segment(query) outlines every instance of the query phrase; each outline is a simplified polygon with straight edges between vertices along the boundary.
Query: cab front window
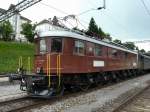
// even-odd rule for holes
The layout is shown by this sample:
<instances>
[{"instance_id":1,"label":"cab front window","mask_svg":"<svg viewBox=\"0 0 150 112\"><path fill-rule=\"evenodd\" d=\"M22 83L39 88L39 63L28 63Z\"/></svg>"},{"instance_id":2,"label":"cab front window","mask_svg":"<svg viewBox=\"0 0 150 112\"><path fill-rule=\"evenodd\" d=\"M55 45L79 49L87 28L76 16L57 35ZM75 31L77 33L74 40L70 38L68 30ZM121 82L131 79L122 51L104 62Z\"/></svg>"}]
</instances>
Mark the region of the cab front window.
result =
<instances>
[{"instance_id":1,"label":"cab front window","mask_svg":"<svg viewBox=\"0 0 150 112\"><path fill-rule=\"evenodd\" d=\"M52 38L51 43L51 52L56 52L57 53L62 52L62 39L60 38Z\"/></svg>"},{"instance_id":2,"label":"cab front window","mask_svg":"<svg viewBox=\"0 0 150 112\"><path fill-rule=\"evenodd\" d=\"M46 53L46 43L44 39L43 39L41 40L40 41L40 54L42 54Z\"/></svg>"}]
</instances>

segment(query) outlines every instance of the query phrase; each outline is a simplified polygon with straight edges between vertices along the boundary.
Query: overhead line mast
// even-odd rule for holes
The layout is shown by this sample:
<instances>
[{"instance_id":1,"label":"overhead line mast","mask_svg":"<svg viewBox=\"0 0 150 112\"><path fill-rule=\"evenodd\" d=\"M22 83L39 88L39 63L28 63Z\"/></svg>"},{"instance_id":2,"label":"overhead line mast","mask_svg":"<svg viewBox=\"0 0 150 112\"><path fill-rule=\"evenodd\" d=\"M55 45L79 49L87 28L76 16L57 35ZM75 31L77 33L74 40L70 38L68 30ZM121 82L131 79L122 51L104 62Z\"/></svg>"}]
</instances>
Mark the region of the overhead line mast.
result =
<instances>
[{"instance_id":1,"label":"overhead line mast","mask_svg":"<svg viewBox=\"0 0 150 112\"><path fill-rule=\"evenodd\" d=\"M0 22L1 22L9 18L17 13L18 13L26 9L39 2L43 0L22 0L22 1L13 7L9 9L5 12L0 15Z\"/></svg>"}]
</instances>

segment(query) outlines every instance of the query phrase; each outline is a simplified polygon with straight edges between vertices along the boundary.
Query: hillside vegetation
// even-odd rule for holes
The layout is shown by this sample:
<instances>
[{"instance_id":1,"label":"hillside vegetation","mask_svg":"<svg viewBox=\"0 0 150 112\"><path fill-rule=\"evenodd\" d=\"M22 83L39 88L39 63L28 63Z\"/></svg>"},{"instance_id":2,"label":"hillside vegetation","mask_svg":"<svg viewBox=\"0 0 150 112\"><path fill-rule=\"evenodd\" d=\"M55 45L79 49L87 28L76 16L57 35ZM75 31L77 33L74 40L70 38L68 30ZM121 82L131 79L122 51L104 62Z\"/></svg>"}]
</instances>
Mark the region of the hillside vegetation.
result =
<instances>
[{"instance_id":1,"label":"hillside vegetation","mask_svg":"<svg viewBox=\"0 0 150 112\"><path fill-rule=\"evenodd\" d=\"M31 59L31 69L33 69L33 65L34 49L34 44L21 43L13 42L6 42L0 41L0 73L5 73L16 72L17 69L19 65L19 57L22 56L23 64L24 68L27 68L28 64L28 57L32 58Z\"/></svg>"}]
</instances>

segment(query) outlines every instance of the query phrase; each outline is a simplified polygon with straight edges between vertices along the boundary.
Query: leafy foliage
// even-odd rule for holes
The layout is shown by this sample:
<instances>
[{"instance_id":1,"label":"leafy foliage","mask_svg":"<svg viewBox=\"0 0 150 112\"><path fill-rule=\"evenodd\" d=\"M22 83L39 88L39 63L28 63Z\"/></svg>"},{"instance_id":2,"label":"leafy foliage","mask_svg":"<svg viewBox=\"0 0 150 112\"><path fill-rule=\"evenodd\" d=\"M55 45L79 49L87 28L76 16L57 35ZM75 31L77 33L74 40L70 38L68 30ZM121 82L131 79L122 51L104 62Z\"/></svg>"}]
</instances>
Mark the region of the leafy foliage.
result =
<instances>
[{"instance_id":1,"label":"leafy foliage","mask_svg":"<svg viewBox=\"0 0 150 112\"><path fill-rule=\"evenodd\" d=\"M132 50L135 50L136 47L134 43L132 42L127 42L123 43L123 45Z\"/></svg>"},{"instance_id":2,"label":"leafy foliage","mask_svg":"<svg viewBox=\"0 0 150 112\"><path fill-rule=\"evenodd\" d=\"M11 39L11 35L13 32L13 28L10 23L9 21L5 21L1 23L0 26L0 34L2 38L2 40L6 41L10 41L12 38Z\"/></svg>"},{"instance_id":3,"label":"leafy foliage","mask_svg":"<svg viewBox=\"0 0 150 112\"><path fill-rule=\"evenodd\" d=\"M59 26L59 22L56 16L54 16L52 22L53 25Z\"/></svg>"},{"instance_id":4,"label":"leafy foliage","mask_svg":"<svg viewBox=\"0 0 150 112\"><path fill-rule=\"evenodd\" d=\"M92 17L90 21L87 33L88 35L97 37L103 39L103 38L107 38L107 39L111 40L111 39L110 35L105 33L101 28L100 26L99 28L95 21L93 17Z\"/></svg>"},{"instance_id":5,"label":"leafy foliage","mask_svg":"<svg viewBox=\"0 0 150 112\"><path fill-rule=\"evenodd\" d=\"M103 38L107 37L106 36L106 35L99 26L98 30L98 34ZM110 36L110 35L109 34L109 36Z\"/></svg>"},{"instance_id":6,"label":"leafy foliage","mask_svg":"<svg viewBox=\"0 0 150 112\"><path fill-rule=\"evenodd\" d=\"M26 38L29 42L33 42L34 40L34 35L35 25L29 24L31 23L24 23L20 26L22 26L22 29L21 34L25 35Z\"/></svg>"},{"instance_id":7,"label":"leafy foliage","mask_svg":"<svg viewBox=\"0 0 150 112\"><path fill-rule=\"evenodd\" d=\"M121 40L117 39L113 40L113 42L117 43L118 44L122 44Z\"/></svg>"},{"instance_id":8,"label":"leafy foliage","mask_svg":"<svg viewBox=\"0 0 150 112\"><path fill-rule=\"evenodd\" d=\"M143 53L143 54L147 52L143 49L142 48L139 52Z\"/></svg>"},{"instance_id":9,"label":"leafy foliage","mask_svg":"<svg viewBox=\"0 0 150 112\"><path fill-rule=\"evenodd\" d=\"M112 38L109 33L106 33L104 37L105 38L111 41L112 41Z\"/></svg>"},{"instance_id":10,"label":"leafy foliage","mask_svg":"<svg viewBox=\"0 0 150 112\"><path fill-rule=\"evenodd\" d=\"M97 25L94 19L95 18L91 18L88 29L89 34L90 33L94 33L98 34L99 32L98 26Z\"/></svg>"},{"instance_id":11,"label":"leafy foliage","mask_svg":"<svg viewBox=\"0 0 150 112\"><path fill-rule=\"evenodd\" d=\"M74 27L71 29L81 32L86 33L83 28L82 30L76 27Z\"/></svg>"}]
</instances>

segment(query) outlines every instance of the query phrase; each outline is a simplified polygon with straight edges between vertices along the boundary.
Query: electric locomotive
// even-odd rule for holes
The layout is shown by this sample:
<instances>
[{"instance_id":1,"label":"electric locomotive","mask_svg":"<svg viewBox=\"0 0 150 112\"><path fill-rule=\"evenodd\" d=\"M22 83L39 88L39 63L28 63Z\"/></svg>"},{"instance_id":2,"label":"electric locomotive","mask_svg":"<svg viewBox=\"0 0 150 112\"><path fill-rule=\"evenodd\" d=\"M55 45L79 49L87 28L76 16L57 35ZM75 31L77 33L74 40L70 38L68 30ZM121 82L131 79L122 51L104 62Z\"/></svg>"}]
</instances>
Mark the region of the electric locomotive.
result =
<instances>
[{"instance_id":1,"label":"electric locomotive","mask_svg":"<svg viewBox=\"0 0 150 112\"><path fill-rule=\"evenodd\" d=\"M122 46L113 44L88 36L83 33L73 31L66 29L63 28L59 29L52 29L48 31L43 31L38 33L35 38L35 42L36 48L35 47L36 54L35 52L34 67L34 74L28 74L21 71L21 84L20 86L21 90L27 91L28 94L34 97L49 97L58 95L62 95L65 89L73 90L73 89L77 88L85 91L93 84L105 83L109 81L115 81L118 79L124 79L133 75L138 74L141 63L139 63L139 57L138 52L130 50Z\"/></svg>"}]
</instances>

